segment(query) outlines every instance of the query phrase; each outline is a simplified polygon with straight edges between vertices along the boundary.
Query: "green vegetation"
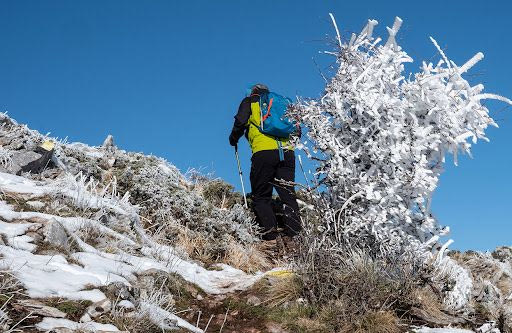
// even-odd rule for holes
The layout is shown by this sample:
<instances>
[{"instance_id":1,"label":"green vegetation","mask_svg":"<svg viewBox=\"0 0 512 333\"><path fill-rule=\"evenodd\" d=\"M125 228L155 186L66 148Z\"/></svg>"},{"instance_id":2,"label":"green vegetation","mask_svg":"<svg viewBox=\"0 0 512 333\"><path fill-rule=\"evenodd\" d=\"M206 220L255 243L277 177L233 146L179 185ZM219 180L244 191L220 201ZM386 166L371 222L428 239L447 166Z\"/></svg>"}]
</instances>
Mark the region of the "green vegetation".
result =
<instances>
[{"instance_id":1,"label":"green vegetation","mask_svg":"<svg viewBox=\"0 0 512 333\"><path fill-rule=\"evenodd\" d=\"M56 308L61 311L67 314L67 318L71 320L78 321L92 303L93 302L85 300L79 301L74 301L58 298L51 298L42 301L47 305Z\"/></svg>"}]
</instances>

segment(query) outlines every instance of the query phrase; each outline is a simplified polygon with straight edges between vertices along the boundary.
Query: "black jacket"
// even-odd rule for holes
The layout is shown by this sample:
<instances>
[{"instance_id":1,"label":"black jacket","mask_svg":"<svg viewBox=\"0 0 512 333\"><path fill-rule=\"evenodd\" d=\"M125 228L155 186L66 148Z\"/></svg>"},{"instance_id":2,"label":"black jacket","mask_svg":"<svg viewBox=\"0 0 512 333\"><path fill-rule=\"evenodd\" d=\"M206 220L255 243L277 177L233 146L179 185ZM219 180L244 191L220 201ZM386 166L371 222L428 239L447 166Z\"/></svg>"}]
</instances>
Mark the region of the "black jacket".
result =
<instances>
[{"instance_id":1,"label":"black jacket","mask_svg":"<svg viewBox=\"0 0 512 333\"><path fill-rule=\"evenodd\" d=\"M233 127L231 133L229 137L229 141L231 145L235 146L240 138L246 133L248 126L248 121L251 114L251 103L258 102L260 97L257 95L252 95L249 97L245 97L241 102L237 113L234 117L234 122Z\"/></svg>"}]
</instances>

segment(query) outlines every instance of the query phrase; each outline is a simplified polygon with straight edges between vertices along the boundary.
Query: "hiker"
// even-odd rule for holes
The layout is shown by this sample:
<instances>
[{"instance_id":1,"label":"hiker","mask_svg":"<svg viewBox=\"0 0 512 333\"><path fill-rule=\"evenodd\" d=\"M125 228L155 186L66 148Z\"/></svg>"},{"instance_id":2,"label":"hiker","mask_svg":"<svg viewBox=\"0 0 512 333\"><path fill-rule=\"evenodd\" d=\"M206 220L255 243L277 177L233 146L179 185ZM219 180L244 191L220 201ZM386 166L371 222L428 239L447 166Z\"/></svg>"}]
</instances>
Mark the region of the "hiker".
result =
<instances>
[{"instance_id":1,"label":"hiker","mask_svg":"<svg viewBox=\"0 0 512 333\"><path fill-rule=\"evenodd\" d=\"M276 101L283 97L276 94L270 93L268 87L262 84L257 84L251 87L250 95L242 100L235 118L233 128L229 137L229 143L236 148L238 141L244 133L249 142L252 152L250 178L253 202L252 207L257 217L258 222L263 232L262 237L264 241L276 242L279 235L277 228L277 220L272 207L272 193L275 188L283 204L283 218L284 230L283 241L290 246L294 246L293 238L302 230L298 213L299 209L293 184L295 176L295 155L288 138L280 138L263 133L260 123L265 124L267 115L260 112L260 106L266 107L269 102L268 110L269 116L273 99L262 104L262 99L269 96L277 96ZM278 180L284 180L287 184L282 184ZM296 130L294 124L292 130Z\"/></svg>"}]
</instances>

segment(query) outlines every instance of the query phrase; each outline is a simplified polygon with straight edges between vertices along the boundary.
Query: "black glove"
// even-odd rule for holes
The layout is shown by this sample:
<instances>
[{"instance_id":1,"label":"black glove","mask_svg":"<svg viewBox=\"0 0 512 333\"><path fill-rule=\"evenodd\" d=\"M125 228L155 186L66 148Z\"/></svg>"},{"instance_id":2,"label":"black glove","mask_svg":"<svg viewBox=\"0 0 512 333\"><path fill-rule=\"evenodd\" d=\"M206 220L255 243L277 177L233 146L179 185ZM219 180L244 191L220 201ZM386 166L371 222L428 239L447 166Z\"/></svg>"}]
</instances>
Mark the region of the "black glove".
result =
<instances>
[{"instance_id":1,"label":"black glove","mask_svg":"<svg viewBox=\"0 0 512 333\"><path fill-rule=\"evenodd\" d=\"M232 133L229 137L229 142L231 146L237 146L238 141L239 140L235 138L233 134Z\"/></svg>"}]
</instances>

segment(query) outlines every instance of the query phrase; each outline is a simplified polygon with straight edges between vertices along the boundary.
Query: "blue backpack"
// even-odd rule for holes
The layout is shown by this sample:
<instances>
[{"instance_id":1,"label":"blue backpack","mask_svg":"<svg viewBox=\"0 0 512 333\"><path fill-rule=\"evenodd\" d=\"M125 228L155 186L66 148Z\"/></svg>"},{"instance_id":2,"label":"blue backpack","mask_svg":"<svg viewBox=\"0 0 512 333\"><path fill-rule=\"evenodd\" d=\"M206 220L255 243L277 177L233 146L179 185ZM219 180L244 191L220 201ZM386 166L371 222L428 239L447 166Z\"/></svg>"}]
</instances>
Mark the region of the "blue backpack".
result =
<instances>
[{"instance_id":1,"label":"blue backpack","mask_svg":"<svg viewBox=\"0 0 512 333\"><path fill-rule=\"evenodd\" d=\"M296 125L288 118L285 115L288 108L292 103L291 99L282 96L272 92L260 94L260 126L257 127L261 133L278 138L282 138L287 139L296 129Z\"/></svg>"}]
</instances>

